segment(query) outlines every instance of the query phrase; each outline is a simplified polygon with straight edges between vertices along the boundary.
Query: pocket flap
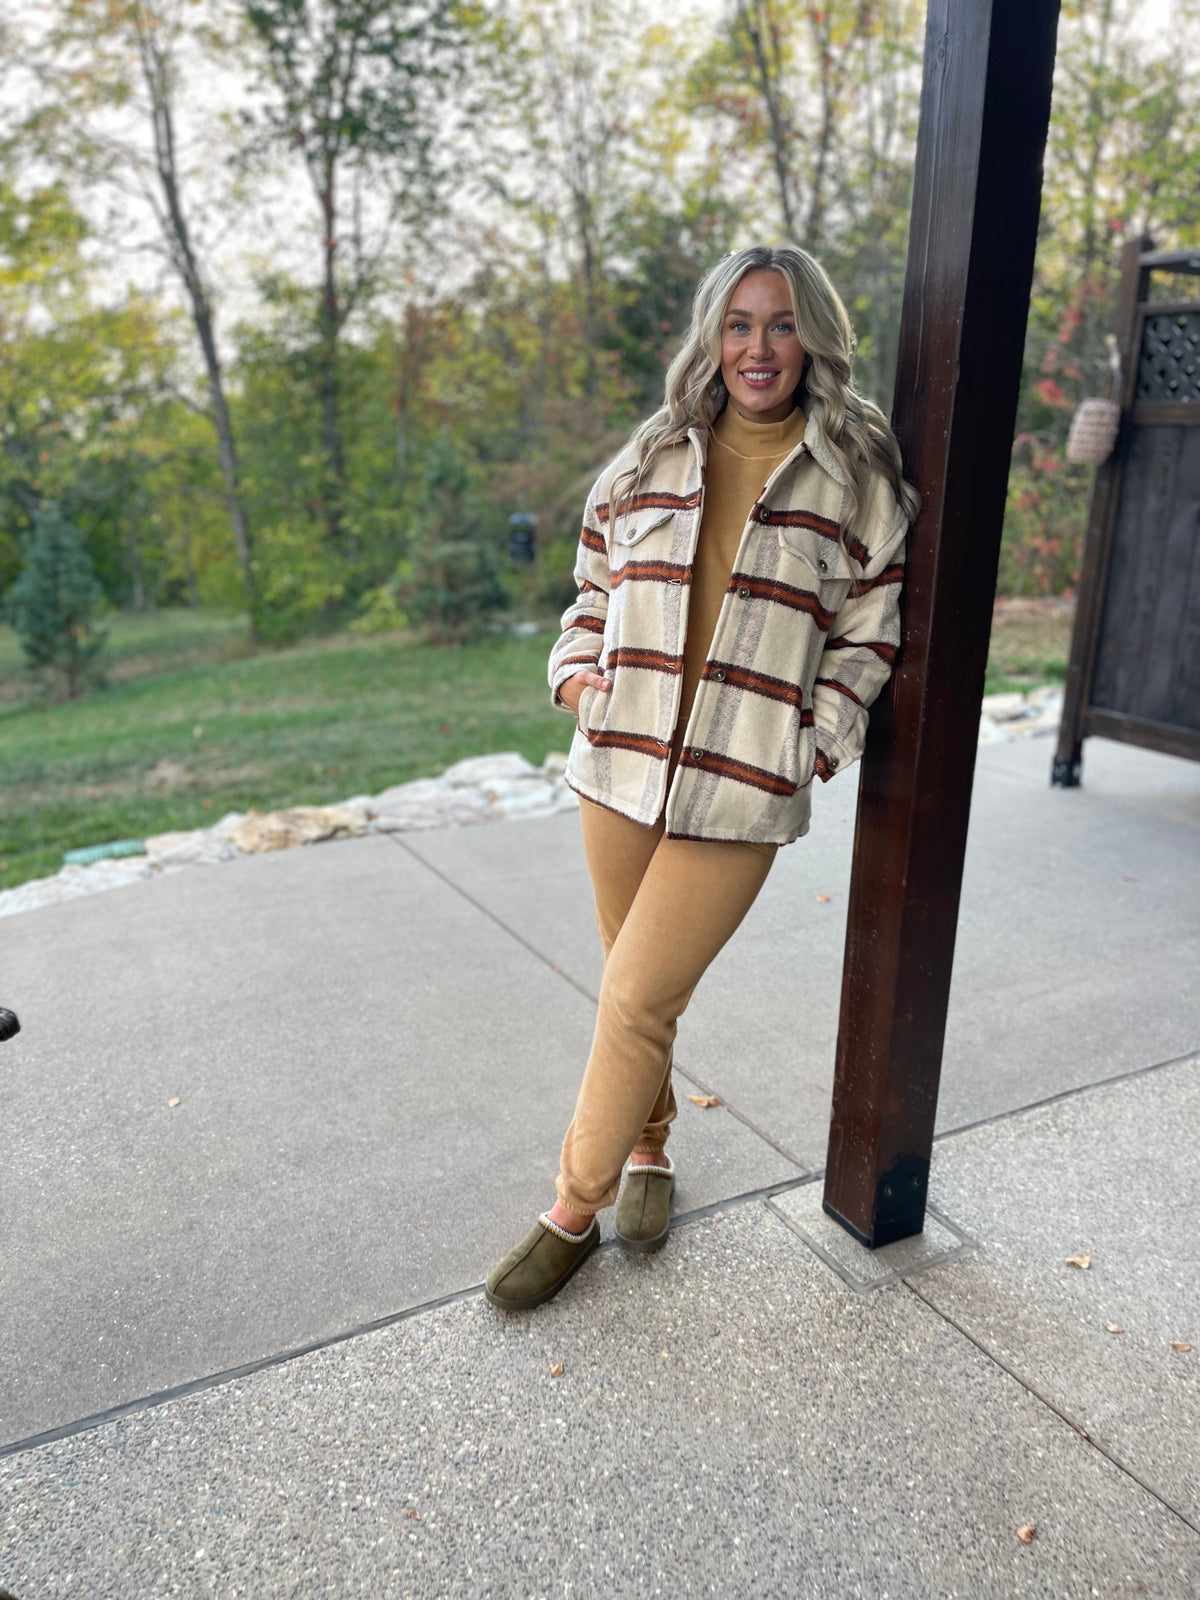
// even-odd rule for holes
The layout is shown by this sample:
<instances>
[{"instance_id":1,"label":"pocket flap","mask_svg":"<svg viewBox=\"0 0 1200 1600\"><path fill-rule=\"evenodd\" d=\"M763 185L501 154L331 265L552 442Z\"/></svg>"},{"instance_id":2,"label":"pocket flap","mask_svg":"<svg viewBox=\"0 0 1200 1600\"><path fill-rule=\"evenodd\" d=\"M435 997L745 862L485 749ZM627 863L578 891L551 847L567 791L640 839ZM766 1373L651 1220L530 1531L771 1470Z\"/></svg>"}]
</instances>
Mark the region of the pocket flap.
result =
<instances>
[{"instance_id":1,"label":"pocket flap","mask_svg":"<svg viewBox=\"0 0 1200 1600\"><path fill-rule=\"evenodd\" d=\"M640 541L645 535L669 521L676 513L672 508L648 508L627 514L620 519L621 526L618 536L619 542L626 545L632 545Z\"/></svg>"},{"instance_id":2,"label":"pocket flap","mask_svg":"<svg viewBox=\"0 0 1200 1600\"><path fill-rule=\"evenodd\" d=\"M851 582L861 579L861 570L847 555L840 542L809 529L801 528L781 528L778 535L781 548L804 561L822 582L844 581Z\"/></svg>"}]
</instances>

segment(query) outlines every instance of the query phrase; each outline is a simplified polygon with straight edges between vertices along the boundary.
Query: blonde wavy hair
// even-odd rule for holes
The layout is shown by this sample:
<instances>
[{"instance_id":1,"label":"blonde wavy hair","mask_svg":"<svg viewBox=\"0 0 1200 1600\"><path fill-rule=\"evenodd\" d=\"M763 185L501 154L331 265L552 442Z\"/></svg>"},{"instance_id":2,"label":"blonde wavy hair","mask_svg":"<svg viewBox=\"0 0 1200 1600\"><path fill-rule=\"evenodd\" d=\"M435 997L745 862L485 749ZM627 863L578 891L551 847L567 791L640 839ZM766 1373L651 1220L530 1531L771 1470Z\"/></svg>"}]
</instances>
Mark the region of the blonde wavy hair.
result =
<instances>
[{"instance_id":1,"label":"blonde wavy hair","mask_svg":"<svg viewBox=\"0 0 1200 1600\"><path fill-rule=\"evenodd\" d=\"M820 263L800 248L755 246L725 256L701 281L694 297L691 324L682 347L666 373L664 405L637 428L630 440L635 462L613 486L613 505L630 496L663 450L685 439L690 428L709 430L729 400L721 372L722 322L735 288L746 273L760 269L779 273L788 285L798 337L808 356L796 400L808 414L817 413L829 450L845 475L850 496L840 530L845 541L866 498L872 471L882 472L912 522L920 506L918 494L903 478L900 449L883 412L853 388L851 380L855 335L844 305Z\"/></svg>"}]
</instances>

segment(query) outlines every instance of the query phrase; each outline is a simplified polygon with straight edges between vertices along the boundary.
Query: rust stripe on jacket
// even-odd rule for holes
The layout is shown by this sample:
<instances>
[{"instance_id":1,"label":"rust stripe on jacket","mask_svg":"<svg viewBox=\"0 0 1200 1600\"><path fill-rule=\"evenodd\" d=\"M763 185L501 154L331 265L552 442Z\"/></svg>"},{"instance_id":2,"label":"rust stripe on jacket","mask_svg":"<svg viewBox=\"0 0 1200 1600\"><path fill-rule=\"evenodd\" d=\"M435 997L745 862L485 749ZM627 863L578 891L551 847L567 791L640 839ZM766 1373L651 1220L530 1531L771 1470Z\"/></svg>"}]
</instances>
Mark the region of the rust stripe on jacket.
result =
<instances>
[{"instance_id":1,"label":"rust stripe on jacket","mask_svg":"<svg viewBox=\"0 0 1200 1600\"><path fill-rule=\"evenodd\" d=\"M812 617L822 632L827 632L835 619L836 614L822 607L818 596L810 591L778 581L735 571L730 578L728 592L736 593L743 588L749 590L749 595L742 597L757 599L779 604L804 613Z\"/></svg>"},{"instance_id":2,"label":"rust stripe on jacket","mask_svg":"<svg viewBox=\"0 0 1200 1600\"><path fill-rule=\"evenodd\" d=\"M770 699L793 705L801 711L801 726L811 725L813 720L812 710L803 710L803 692L800 686L790 681L721 661L708 661L701 675L703 679L727 683L730 687L761 695Z\"/></svg>"},{"instance_id":3,"label":"rust stripe on jacket","mask_svg":"<svg viewBox=\"0 0 1200 1600\"><path fill-rule=\"evenodd\" d=\"M853 593L857 596L890 584L902 584L904 577L904 567L900 564L894 564L881 571L875 578L868 580L861 580L854 585Z\"/></svg>"},{"instance_id":4,"label":"rust stripe on jacket","mask_svg":"<svg viewBox=\"0 0 1200 1600\"><path fill-rule=\"evenodd\" d=\"M581 529L580 542L585 548L597 553L607 554L607 548L602 534L586 526Z\"/></svg>"},{"instance_id":5,"label":"rust stripe on jacket","mask_svg":"<svg viewBox=\"0 0 1200 1600\"><path fill-rule=\"evenodd\" d=\"M853 701L860 706L863 706L863 701L851 688L834 679L819 677L815 680L816 685L821 685L834 690Z\"/></svg>"},{"instance_id":6,"label":"rust stripe on jacket","mask_svg":"<svg viewBox=\"0 0 1200 1600\"><path fill-rule=\"evenodd\" d=\"M571 629L601 634L605 632L605 622L601 619L585 615L571 621Z\"/></svg>"},{"instance_id":7,"label":"rust stripe on jacket","mask_svg":"<svg viewBox=\"0 0 1200 1600\"><path fill-rule=\"evenodd\" d=\"M607 595L608 591L598 584L590 580L584 580L579 591L580 594L593 593L598 593Z\"/></svg>"},{"instance_id":8,"label":"rust stripe on jacket","mask_svg":"<svg viewBox=\"0 0 1200 1600\"><path fill-rule=\"evenodd\" d=\"M612 729L602 729L594 732L584 729L585 736L590 744L596 747L630 750L654 759L665 760L670 746L664 746L655 739L635 732Z\"/></svg>"},{"instance_id":9,"label":"rust stripe on jacket","mask_svg":"<svg viewBox=\"0 0 1200 1600\"><path fill-rule=\"evenodd\" d=\"M636 495L619 503L616 512L618 516L627 515L648 509L664 509L674 511L695 509L700 503L700 489L686 496L682 496L663 492L653 492ZM605 522L609 519L611 508L608 502L596 504L595 513L598 521Z\"/></svg>"},{"instance_id":10,"label":"rust stripe on jacket","mask_svg":"<svg viewBox=\"0 0 1200 1600\"><path fill-rule=\"evenodd\" d=\"M673 582L691 583L691 568L688 564L659 561L641 561L632 558L613 574L613 589L626 581L669 583Z\"/></svg>"},{"instance_id":11,"label":"rust stripe on jacket","mask_svg":"<svg viewBox=\"0 0 1200 1600\"><path fill-rule=\"evenodd\" d=\"M827 640L826 650L842 649L858 650L869 649L888 665L894 664L897 653L897 646L881 641L853 640L843 635Z\"/></svg>"},{"instance_id":12,"label":"rust stripe on jacket","mask_svg":"<svg viewBox=\"0 0 1200 1600\"><path fill-rule=\"evenodd\" d=\"M751 512L751 519L773 527L800 527L807 528L835 541L839 540L840 530L838 522L807 510L788 510L756 504Z\"/></svg>"},{"instance_id":13,"label":"rust stripe on jacket","mask_svg":"<svg viewBox=\"0 0 1200 1600\"><path fill-rule=\"evenodd\" d=\"M652 649L632 647L619 647L610 653L608 663L612 668L625 667L653 671L671 675L679 673L683 665L683 657Z\"/></svg>"},{"instance_id":14,"label":"rust stripe on jacket","mask_svg":"<svg viewBox=\"0 0 1200 1600\"><path fill-rule=\"evenodd\" d=\"M791 796L797 791L797 785L781 775L711 751L698 752L692 747L685 747L680 758L680 765L692 767L715 776L730 779L756 789L782 796Z\"/></svg>"}]
</instances>

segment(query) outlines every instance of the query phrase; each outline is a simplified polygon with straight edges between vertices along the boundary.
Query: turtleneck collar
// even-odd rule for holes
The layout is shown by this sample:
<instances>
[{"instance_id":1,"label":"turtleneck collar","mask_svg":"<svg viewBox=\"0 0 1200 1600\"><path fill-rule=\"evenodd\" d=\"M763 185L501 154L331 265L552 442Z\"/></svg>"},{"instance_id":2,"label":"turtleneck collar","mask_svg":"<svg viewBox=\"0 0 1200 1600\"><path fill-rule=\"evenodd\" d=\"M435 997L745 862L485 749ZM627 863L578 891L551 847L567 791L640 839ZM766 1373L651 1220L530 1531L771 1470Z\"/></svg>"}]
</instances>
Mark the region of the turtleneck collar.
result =
<instances>
[{"instance_id":1,"label":"turtleneck collar","mask_svg":"<svg viewBox=\"0 0 1200 1600\"><path fill-rule=\"evenodd\" d=\"M713 426L713 437L721 445L744 459L775 458L792 450L805 437L806 419L804 412L798 407L781 422L763 422L747 420L731 404L727 405Z\"/></svg>"}]
</instances>

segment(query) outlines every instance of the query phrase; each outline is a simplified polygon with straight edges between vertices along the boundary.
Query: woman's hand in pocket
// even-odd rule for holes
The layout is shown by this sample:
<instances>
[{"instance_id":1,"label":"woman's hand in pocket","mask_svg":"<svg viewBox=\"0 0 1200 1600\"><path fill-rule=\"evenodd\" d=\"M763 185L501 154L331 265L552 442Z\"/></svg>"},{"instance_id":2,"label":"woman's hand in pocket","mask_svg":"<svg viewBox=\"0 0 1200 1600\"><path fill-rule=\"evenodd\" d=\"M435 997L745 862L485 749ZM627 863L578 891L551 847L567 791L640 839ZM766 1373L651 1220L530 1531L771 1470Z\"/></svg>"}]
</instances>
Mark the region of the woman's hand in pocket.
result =
<instances>
[{"instance_id":1,"label":"woman's hand in pocket","mask_svg":"<svg viewBox=\"0 0 1200 1600\"><path fill-rule=\"evenodd\" d=\"M580 699L585 688L591 687L605 693L611 686L611 678L594 671L581 671L565 681L559 689L559 697L563 704L577 715Z\"/></svg>"}]
</instances>

